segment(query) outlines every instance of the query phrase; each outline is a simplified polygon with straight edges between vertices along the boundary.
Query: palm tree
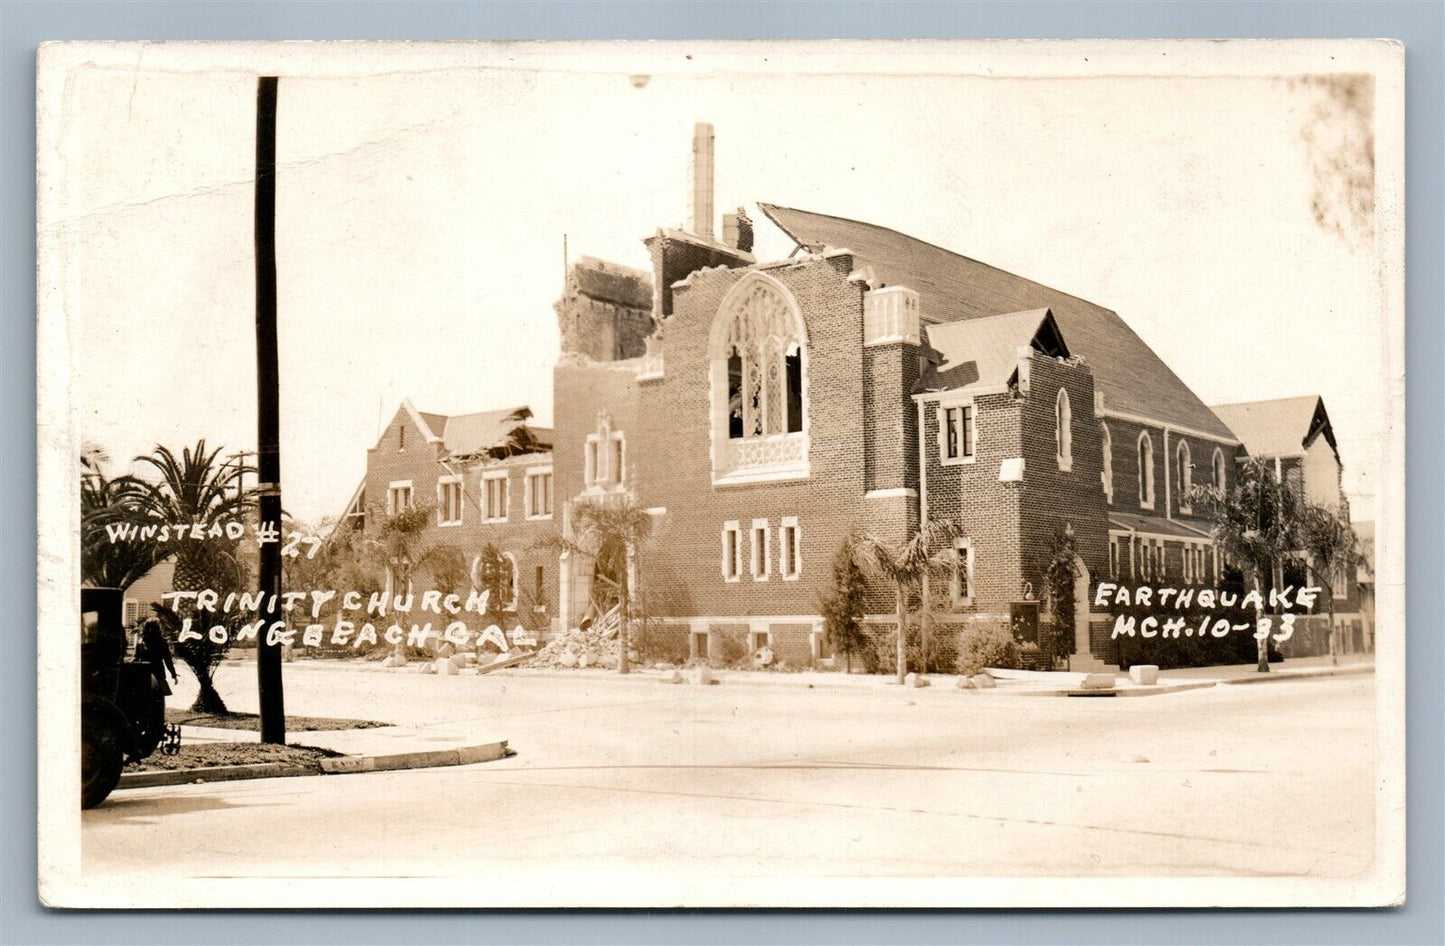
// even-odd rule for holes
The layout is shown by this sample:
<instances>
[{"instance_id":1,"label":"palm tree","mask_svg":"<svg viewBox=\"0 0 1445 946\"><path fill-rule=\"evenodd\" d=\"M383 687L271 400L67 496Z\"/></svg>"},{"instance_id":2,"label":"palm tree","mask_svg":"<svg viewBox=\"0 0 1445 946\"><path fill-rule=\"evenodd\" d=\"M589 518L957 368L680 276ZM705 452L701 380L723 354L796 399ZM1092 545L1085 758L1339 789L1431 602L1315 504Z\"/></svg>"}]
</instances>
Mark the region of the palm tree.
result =
<instances>
[{"instance_id":1,"label":"palm tree","mask_svg":"<svg viewBox=\"0 0 1445 946\"><path fill-rule=\"evenodd\" d=\"M110 480L95 466L94 471L82 475L80 487L81 509L81 572L83 581L100 587L129 588L168 556L168 552L152 539L145 539L120 530L142 520L144 516L140 508L144 487L128 476Z\"/></svg>"},{"instance_id":2,"label":"palm tree","mask_svg":"<svg viewBox=\"0 0 1445 946\"><path fill-rule=\"evenodd\" d=\"M952 541L958 534L958 527L952 521L926 522L919 531L901 544L893 544L870 534L860 534L852 545L858 564L866 571L894 583L897 626L897 682L903 684L907 671L906 642L909 624L909 599L914 591L921 593L924 577L945 574L954 561Z\"/></svg>"},{"instance_id":3,"label":"palm tree","mask_svg":"<svg viewBox=\"0 0 1445 946\"><path fill-rule=\"evenodd\" d=\"M1242 464L1235 485L1226 494L1213 486L1196 486L1191 491L1191 502L1197 502L1212 519L1212 538L1229 559L1239 562L1249 569L1255 593L1262 598L1261 579L1262 574L1276 587L1281 586L1284 561L1302 547L1304 503L1298 492L1276 477L1271 464L1265 459L1255 457ZM1268 639L1267 635L1257 637L1258 672L1268 672ZM1263 604L1256 604L1256 619L1262 616Z\"/></svg>"},{"instance_id":4,"label":"palm tree","mask_svg":"<svg viewBox=\"0 0 1445 946\"><path fill-rule=\"evenodd\" d=\"M361 539L363 558L370 573L383 576L380 583L387 588L389 597L407 592L416 576L424 569L429 569L437 585L445 590L465 579L466 571L462 553L455 545L430 540L429 536L434 517L435 505L423 503L393 511L390 515L372 514L367 519L380 523L375 529L370 528ZM398 642L394 647L394 655L401 661L405 660L405 642Z\"/></svg>"},{"instance_id":5,"label":"palm tree","mask_svg":"<svg viewBox=\"0 0 1445 946\"><path fill-rule=\"evenodd\" d=\"M542 547L552 547L598 560L621 549L628 566L618 584L620 621L619 628L619 674L630 673L630 627L632 619L632 601L637 597L638 589L630 587L635 570L636 551L651 532L653 516L628 495L615 499L580 500L572 508L571 520L576 538L555 534L538 544Z\"/></svg>"},{"instance_id":6,"label":"palm tree","mask_svg":"<svg viewBox=\"0 0 1445 946\"><path fill-rule=\"evenodd\" d=\"M236 540L209 536L212 527L244 519L255 507L254 499L242 487L244 477L254 469L242 463L219 462L221 449L208 450L203 438L192 448L184 448L178 458L169 448L158 445L151 454L134 458L136 463L151 470L156 479L136 478L135 510L143 520L161 524L185 524L198 527L201 537L188 534L167 547L176 559L172 588L183 593L214 589L224 598L228 592L243 590L247 575ZM198 711L226 713L225 706L211 679L227 645L216 645L203 633L200 639L179 643L176 651L197 677L200 688L195 707ZM190 605L175 613L178 618L191 617L206 627L241 615L192 614Z\"/></svg>"}]
</instances>

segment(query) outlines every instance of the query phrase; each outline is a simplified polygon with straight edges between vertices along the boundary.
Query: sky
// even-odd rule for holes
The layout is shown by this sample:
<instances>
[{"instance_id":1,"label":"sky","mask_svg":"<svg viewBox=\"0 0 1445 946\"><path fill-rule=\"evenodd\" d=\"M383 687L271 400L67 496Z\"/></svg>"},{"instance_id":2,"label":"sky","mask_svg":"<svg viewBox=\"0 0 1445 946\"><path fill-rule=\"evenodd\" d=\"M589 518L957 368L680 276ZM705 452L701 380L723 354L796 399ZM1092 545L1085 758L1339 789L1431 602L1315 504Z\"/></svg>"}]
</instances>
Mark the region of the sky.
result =
<instances>
[{"instance_id":1,"label":"sky","mask_svg":"<svg viewBox=\"0 0 1445 946\"><path fill-rule=\"evenodd\" d=\"M306 522L340 514L364 472L366 452L405 396L424 412L459 413L526 404L549 423L565 239L571 259L586 254L646 269L645 236L688 221L692 123L715 125L717 215L742 205L756 221L759 259L786 257L792 244L756 210L755 201L783 204L885 225L1114 309L1207 404L1320 393L1334 422L1355 518L1370 518L1386 420L1385 325L1371 176L1372 86L1343 79L1160 75L1021 78L979 69L825 73L689 65L637 73L634 57L605 53L583 68L533 55L482 67L442 51L328 76L282 74L279 86L277 235L284 505ZM56 196L46 229L63 255L58 293L71 334L70 393L84 439L106 448L118 469L159 442L175 448L202 438L229 451L255 449L255 379L252 226L255 78L244 69L147 66L140 56L123 65L114 56L69 73L55 135L42 137L43 190Z\"/></svg>"}]
</instances>

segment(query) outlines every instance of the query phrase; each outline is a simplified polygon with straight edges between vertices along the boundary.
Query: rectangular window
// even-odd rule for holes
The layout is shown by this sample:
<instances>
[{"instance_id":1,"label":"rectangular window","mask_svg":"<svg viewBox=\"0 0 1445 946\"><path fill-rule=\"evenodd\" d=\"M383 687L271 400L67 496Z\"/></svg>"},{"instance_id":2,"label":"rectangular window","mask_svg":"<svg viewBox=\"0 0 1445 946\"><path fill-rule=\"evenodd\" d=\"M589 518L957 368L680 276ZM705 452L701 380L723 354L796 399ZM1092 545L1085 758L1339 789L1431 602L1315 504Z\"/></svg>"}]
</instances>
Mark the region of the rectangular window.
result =
<instances>
[{"instance_id":1,"label":"rectangular window","mask_svg":"<svg viewBox=\"0 0 1445 946\"><path fill-rule=\"evenodd\" d=\"M974 459L975 434L974 411L972 405L961 405L940 408L940 460L945 464L970 462Z\"/></svg>"},{"instance_id":2,"label":"rectangular window","mask_svg":"<svg viewBox=\"0 0 1445 946\"><path fill-rule=\"evenodd\" d=\"M584 458L584 480L586 485L590 487L598 481L599 471L598 464L599 460L598 441L595 435L587 438Z\"/></svg>"},{"instance_id":3,"label":"rectangular window","mask_svg":"<svg viewBox=\"0 0 1445 946\"><path fill-rule=\"evenodd\" d=\"M771 539L769 522L765 519L753 519L752 524L751 561L752 578L757 581L767 581L770 576Z\"/></svg>"},{"instance_id":4,"label":"rectangular window","mask_svg":"<svg viewBox=\"0 0 1445 946\"><path fill-rule=\"evenodd\" d=\"M625 458L625 443L622 433L614 433L612 437L611 452L609 459L609 466L610 482L620 485L624 482Z\"/></svg>"},{"instance_id":5,"label":"rectangular window","mask_svg":"<svg viewBox=\"0 0 1445 946\"><path fill-rule=\"evenodd\" d=\"M784 517L781 522L780 531L780 573L785 580L797 580L801 573L800 526L796 517Z\"/></svg>"},{"instance_id":6,"label":"rectangular window","mask_svg":"<svg viewBox=\"0 0 1445 946\"><path fill-rule=\"evenodd\" d=\"M412 481L396 481L389 484L387 503L387 511L389 515L394 515L412 507Z\"/></svg>"},{"instance_id":7,"label":"rectangular window","mask_svg":"<svg viewBox=\"0 0 1445 946\"><path fill-rule=\"evenodd\" d=\"M1120 558L1121 554L1120 543L1121 540L1117 537L1111 537L1110 542L1110 577L1116 579L1120 576Z\"/></svg>"},{"instance_id":8,"label":"rectangular window","mask_svg":"<svg viewBox=\"0 0 1445 946\"><path fill-rule=\"evenodd\" d=\"M445 477L438 481L438 525L452 525L461 524L463 517L463 486L461 477Z\"/></svg>"},{"instance_id":9,"label":"rectangular window","mask_svg":"<svg viewBox=\"0 0 1445 946\"><path fill-rule=\"evenodd\" d=\"M970 539L957 539L954 543L954 560L950 584L950 592L953 603L962 606L972 604L974 584L973 577L974 558Z\"/></svg>"},{"instance_id":10,"label":"rectangular window","mask_svg":"<svg viewBox=\"0 0 1445 946\"><path fill-rule=\"evenodd\" d=\"M494 473L484 474L482 480L485 520L490 521L506 521L508 514L508 479L505 470Z\"/></svg>"},{"instance_id":11,"label":"rectangular window","mask_svg":"<svg viewBox=\"0 0 1445 946\"><path fill-rule=\"evenodd\" d=\"M721 567L722 575L726 581L735 582L740 579L740 561L741 533L739 524L736 520L724 523L722 534L722 552Z\"/></svg>"},{"instance_id":12,"label":"rectangular window","mask_svg":"<svg viewBox=\"0 0 1445 946\"><path fill-rule=\"evenodd\" d=\"M526 475L526 514L529 519L551 518L552 512L552 472L550 468L529 470Z\"/></svg>"},{"instance_id":13,"label":"rectangular window","mask_svg":"<svg viewBox=\"0 0 1445 946\"><path fill-rule=\"evenodd\" d=\"M134 599L123 599L123 623L128 626L137 623L141 617L140 602Z\"/></svg>"}]
</instances>

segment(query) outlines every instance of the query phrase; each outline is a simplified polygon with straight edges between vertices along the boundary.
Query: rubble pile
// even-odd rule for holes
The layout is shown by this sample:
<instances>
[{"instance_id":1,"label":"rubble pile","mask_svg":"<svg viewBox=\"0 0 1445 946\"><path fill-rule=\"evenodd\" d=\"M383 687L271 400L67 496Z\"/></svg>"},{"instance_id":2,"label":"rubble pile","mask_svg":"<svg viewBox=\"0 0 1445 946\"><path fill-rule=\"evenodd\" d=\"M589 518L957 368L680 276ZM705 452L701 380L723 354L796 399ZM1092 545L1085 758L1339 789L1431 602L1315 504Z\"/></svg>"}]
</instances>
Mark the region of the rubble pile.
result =
<instances>
[{"instance_id":1,"label":"rubble pile","mask_svg":"<svg viewBox=\"0 0 1445 946\"><path fill-rule=\"evenodd\" d=\"M617 629L599 630L590 627L586 629L571 629L563 632L543 646L527 665L533 667L592 668L617 669L620 647ZM637 651L633 651L628 655L635 664L638 658Z\"/></svg>"}]
</instances>

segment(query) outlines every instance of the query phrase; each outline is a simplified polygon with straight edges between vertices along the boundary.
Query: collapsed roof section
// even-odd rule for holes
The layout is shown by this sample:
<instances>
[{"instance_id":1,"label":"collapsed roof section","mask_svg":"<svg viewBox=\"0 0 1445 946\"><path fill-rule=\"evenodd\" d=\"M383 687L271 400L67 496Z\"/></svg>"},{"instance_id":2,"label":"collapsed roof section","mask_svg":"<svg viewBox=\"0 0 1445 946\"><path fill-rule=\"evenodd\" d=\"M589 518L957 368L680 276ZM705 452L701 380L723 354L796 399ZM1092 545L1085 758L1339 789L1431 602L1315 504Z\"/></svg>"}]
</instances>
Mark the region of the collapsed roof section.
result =
<instances>
[{"instance_id":1,"label":"collapsed roof section","mask_svg":"<svg viewBox=\"0 0 1445 946\"><path fill-rule=\"evenodd\" d=\"M552 445L552 430L529 424L532 410L526 406L448 416L418 411L407 398L402 404L430 443L440 444L445 459L502 459L510 456L549 451Z\"/></svg>"}]
</instances>

